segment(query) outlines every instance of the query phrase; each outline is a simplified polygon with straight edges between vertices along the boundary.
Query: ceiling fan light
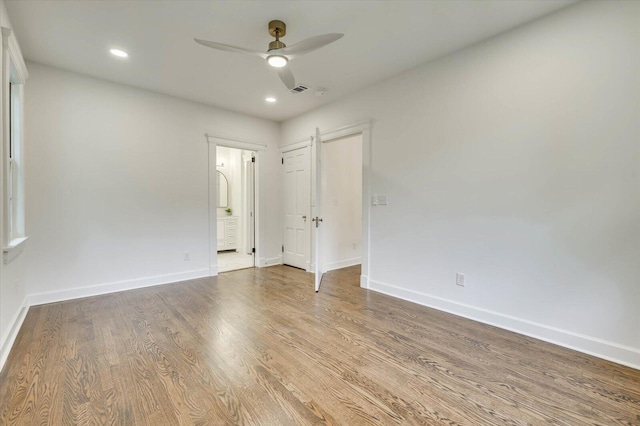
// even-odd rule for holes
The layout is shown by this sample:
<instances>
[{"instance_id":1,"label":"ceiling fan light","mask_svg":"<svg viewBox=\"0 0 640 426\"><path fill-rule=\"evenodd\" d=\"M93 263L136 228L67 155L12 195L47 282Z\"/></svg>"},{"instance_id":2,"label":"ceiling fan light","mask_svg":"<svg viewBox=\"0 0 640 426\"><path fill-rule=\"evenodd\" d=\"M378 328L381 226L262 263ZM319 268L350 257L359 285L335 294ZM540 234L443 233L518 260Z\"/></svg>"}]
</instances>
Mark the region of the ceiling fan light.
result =
<instances>
[{"instance_id":1,"label":"ceiling fan light","mask_svg":"<svg viewBox=\"0 0 640 426\"><path fill-rule=\"evenodd\" d=\"M269 64L273 67L279 68L283 67L287 65L288 60L286 57L279 55L272 55L267 57L267 60Z\"/></svg>"}]
</instances>

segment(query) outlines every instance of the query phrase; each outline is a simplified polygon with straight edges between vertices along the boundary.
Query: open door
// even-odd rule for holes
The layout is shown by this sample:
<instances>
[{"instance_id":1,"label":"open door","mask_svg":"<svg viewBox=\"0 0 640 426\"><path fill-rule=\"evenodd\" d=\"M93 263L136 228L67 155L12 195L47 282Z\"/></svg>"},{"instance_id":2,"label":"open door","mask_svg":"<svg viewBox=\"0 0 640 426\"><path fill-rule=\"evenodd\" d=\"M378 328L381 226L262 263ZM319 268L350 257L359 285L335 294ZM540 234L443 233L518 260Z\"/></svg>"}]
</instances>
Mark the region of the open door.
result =
<instances>
[{"instance_id":1,"label":"open door","mask_svg":"<svg viewBox=\"0 0 640 426\"><path fill-rule=\"evenodd\" d=\"M244 242L246 253L250 254L252 258L252 266L255 266L255 203L255 152L250 152L250 156L243 157L244 169L244 174L243 178L244 184L244 211L246 212L244 216L245 223L244 227L245 231Z\"/></svg>"},{"instance_id":2,"label":"open door","mask_svg":"<svg viewBox=\"0 0 640 426\"><path fill-rule=\"evenodd\" d=\"M312 220L314 224L315 246L314 255L315 253L315 271L315 291L318 292L320 287L324 271L323 269L321 248L322 236L322 231L323 227L321 225L323 221L322 217L321 182L322 182L321 177L322 145L322 141L319 128L316 128L316 136L314 140L315 168L315 181L314 196L315 200L314 205L314 216Z\"/></svg>"}]
</instances>

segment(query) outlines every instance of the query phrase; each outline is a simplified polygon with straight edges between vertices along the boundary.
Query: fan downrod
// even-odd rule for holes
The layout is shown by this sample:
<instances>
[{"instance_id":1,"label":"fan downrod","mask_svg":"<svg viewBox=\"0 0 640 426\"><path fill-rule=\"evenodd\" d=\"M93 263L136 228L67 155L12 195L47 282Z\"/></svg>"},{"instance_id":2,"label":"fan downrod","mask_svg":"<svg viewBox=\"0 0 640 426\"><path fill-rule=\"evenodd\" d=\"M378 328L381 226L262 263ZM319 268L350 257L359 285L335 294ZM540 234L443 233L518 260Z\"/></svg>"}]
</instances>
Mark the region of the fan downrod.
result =
<instances>
[{"instance_id":1,"label":"fan downrod","mask_svg":"<svg viewBox=\"0 0 640 426\"><path fill-rule=\"evenodd\" d=\"M273 37L277 39L269 43L268 51L280 49L285 48L287 45L280 41L280 37L284 37L286 34L286 24L282 21L278 20L274 20L269 22L268 29L269 27L269 34Z\"/></svg>"}]
</instances>

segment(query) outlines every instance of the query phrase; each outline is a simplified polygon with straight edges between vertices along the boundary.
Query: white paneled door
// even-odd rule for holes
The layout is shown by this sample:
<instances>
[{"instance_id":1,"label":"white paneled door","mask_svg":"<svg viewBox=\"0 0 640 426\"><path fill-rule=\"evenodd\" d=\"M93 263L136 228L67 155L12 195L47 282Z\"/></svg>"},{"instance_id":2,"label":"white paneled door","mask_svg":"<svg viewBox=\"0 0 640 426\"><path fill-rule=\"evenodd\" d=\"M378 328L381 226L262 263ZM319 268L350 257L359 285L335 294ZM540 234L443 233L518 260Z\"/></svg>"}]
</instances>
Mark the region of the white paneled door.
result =
<instances>
[{"instance_id":1,"label":"white paneled door","mask_svg":"<svg viewBox=\"0 0 640 426\"><path fill-rule=\"evenodd\" d=\"M284 232L283 263L292 266L308 270L310 258L310 225L311 221L310 212L310 147L305 147L283 153L284 183L284 208L285 212L284 225Z\"/></svg>"}]
</instances>

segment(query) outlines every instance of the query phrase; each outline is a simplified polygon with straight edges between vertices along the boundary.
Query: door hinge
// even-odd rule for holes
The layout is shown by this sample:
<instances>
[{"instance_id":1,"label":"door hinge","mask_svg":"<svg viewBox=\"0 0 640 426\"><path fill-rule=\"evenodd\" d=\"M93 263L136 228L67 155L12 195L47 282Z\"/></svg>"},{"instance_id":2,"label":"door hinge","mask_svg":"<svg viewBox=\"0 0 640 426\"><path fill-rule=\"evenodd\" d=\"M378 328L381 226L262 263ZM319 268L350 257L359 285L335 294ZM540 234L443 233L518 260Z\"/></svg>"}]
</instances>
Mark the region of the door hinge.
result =
<instances>
[{"instance_id":1,"label":"door hinge","mask_svg":"<svg viewBox=\"0 0 640 426\"><path fill-rule=\"evenodd\" d=\"M282 163L283 165L284 163L284 158L281 159Z\"/></svg>"},{"instance_id":2,"label":"door hinge","mask_svg":"<svg viewBox=\"0 0 640 426\"><path fill-rule=\"evenodd\" d=\"M252 249L252 253L255 253L256 249L255 251L255 247L253 248Z\"/></svg>"},{"instance_id":3,"label":"door hinge","mask_svg":"<svg viewBox=\"0 0 640 426\"><path fill-rule=\"evenodd\" d=\"M282 253L284 253L284 245L282 245Z\"/></svg>"},{"instance_id":4,"label":"door hinge","mask_svg":"<svg viewBox=\"0 0 640 426\"><path fill-rule=\"evenodd\" d=\"M252 163L256 163L255 162L256 157L252 157L251 159Z\"/></svg>"}]
</instances>

